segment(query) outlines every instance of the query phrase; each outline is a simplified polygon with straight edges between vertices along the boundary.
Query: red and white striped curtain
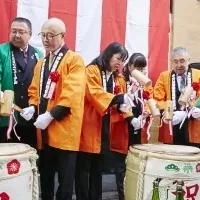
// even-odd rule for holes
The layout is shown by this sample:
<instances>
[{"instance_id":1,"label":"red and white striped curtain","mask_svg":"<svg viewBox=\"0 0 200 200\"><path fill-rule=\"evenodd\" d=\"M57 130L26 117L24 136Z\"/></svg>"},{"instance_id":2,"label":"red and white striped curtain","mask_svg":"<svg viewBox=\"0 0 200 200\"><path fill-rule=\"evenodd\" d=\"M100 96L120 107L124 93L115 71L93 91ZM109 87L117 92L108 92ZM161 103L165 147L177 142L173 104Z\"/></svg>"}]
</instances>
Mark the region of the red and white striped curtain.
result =
<instances>
[{"instance_id":1,"label":"red and white striped curtain","mask_svg":"<svg viewBox=\"0 0 200 200\"><path fill-rule=\"evenodd\" d=\"M57 17L61 19L65 22L67 27L66 36L66 42L69 48L78 52L84 57L86 65L94 58L110 43L114 41L118 41L126 46L130 55L135 52L140 52L144 54L148 61L148 72L151 79L155 81L161 71L167 70L168 66L169 28L169 20L170 0L0 0L0 42L6 42L9 38L9 29L12 19L17 16L28 18L32 22L33 28L33 35L31 39L31 44L42 49L42 44L38 34L44 21L51 17Z\"/></svg>"}]
</instances>

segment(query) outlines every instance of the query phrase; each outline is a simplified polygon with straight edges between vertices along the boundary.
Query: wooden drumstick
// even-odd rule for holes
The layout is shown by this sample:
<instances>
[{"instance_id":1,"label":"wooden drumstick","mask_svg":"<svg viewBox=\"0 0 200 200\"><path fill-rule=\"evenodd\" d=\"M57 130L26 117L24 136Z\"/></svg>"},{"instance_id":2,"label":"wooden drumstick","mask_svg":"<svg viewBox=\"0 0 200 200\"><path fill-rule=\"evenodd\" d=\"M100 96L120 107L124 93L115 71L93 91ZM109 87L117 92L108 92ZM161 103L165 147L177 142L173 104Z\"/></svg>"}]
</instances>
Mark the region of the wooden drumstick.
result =
<instances>
[{"instance_id":1,"label":"wooden drumstick","mask_svg":"<svg viewBox=\"0 0 200 200\"><path fill-rule=\"evenodd\" d=\"M148 102L148 105L150 110L153 117L158 116L160 116L160 111L157 103L154 99L150 99L146 102Z\"/></svg>"},{"instance_id":2,"label":"wooden drumstick","mask_svg":"<svg viewBox=\"0 0 200 200\"><path fill-rule=\"evenodd\" d=\"M178 103L182 106L186 107L186 106L188 103L190 99L193 92L193 88L190 86L186 86L182 92L178 100Z\"/></svg>"},{"instance_id":3,"label":"wooden drumstick","mask_svg":"<svg viewBox=\"0 0 200 200\"><path fill-rule=\"evenodd\" d=\"M24 110L15 104L13 104L13 107L16 111L21 112ZM2 103L3 105L4 101L3 98L2 100L1 98L0 103Z\"/></svg>"},{"instance_id":4,"label":"wooden drumstick","mask_svg":"<svg viewBox=\"0 0 200 200\"><path fill-rule=\"evenodd\" d=\"M138 81L141 85L146 86L150 86L152 82L151 81L148 77L143 74L139 70L135 69L131 72L131 76Z\"/></svg>"},{"instance_id":5,"label":"wooden drumstick","mask_svg":"<svg viewBox=\"0 0 200 200\"><path fill-rule=\"evenodd\" d=\"M2 116L10 116L12 109L13 102L14 98L14 92L11 90L5 90L3 94L3 104L2 102L0 112Z\"/></svg>"},{"instance_id":6,"label":"wooden drumstick","mask_svg":"<svg viewBox=\"0 0 200 200\"><path fill-rule=\"evenodd\" d=\"M168 99L165 103L164 116L166 120L172 120L173 118L173 102L169 100Z\"/></svg>"},{"instance_id":7,"label":"wooden drumstick","mask_svg":"<svg viewBox=\"0 0 200 200\"><path fill-rule=\"evenodd\" d=\"M21 112L23 111L22 108L21 108L18 106L14 104L13 105L14 96L14 92L11 90L5 90L4 93L1 91L1 95L0 102L1 103L0 114L3 116L9 116L11 112L11 111L13 107L16 111Z\"/></svg>"},{"instance_id":8,"label":"wooden drumstick","mask_svg":"<svg viewBox=\"0 0 200 200\"><path fill-rule=\"evenodd\" d=\"M19 112L23 112L23 109L18 106L15 104L13 104L13 108L17 111Z\"/></svg>"}]
</instances>

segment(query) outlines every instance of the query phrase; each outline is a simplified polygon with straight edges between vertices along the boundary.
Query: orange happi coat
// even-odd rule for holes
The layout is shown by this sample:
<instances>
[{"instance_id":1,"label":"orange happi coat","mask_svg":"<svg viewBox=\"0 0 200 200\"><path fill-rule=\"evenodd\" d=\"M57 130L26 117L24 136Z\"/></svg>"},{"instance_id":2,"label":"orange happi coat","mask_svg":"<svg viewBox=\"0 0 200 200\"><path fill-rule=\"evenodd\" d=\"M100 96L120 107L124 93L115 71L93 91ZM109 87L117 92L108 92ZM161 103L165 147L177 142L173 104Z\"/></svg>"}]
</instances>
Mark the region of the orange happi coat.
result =
<instances>
[{"instance_id":1,"label":"orange happi coat","mask_svg":"<svg viewBox=\"0 0 200 200\"><path fill-rule=\"evenodd\" d=\"M91 66L86 67L86 77L87 75L86 84L86 89L85 104L83 121L82 128L81 140L80 145L80 151L92 153L100 153L101 147L101 135L102 117L107 111L107 109L115 95L107 92L103 90L102 83L101 74L98 66L94 65L89 65ZM129 117L129 113L125 114L121 114L117 113L114 105L111 109L110 122L110 149L122 153L127 153L128 141L128 130L127 123L125 119L128 115ZM120 75L115 78L115 83L120 86L121 93L126 93L126 83L124 80L123 76Z\"/></svg>"},{"instance_id":2,"label":"orange happi coat","mask_svg":"<svg viewBox=\"0 0 200 200\"><path fill-rule=\"evenodd\" d=\"M170 71L166 71L162 73L161 73L155 85L154 90L154 98L157 102L161 110L164 109L166 99L167 100L171 100L171 89L172 91L171 84L171 73ZM190 119L189 122L188 126L189 138L189 142L194 143L200 143L200 121L196 119ZM160 129L159 134L159 141L165 143L172 143L173 141L172 135L171 137L169 133L169 129L168 125L164 124L163 125ZM192 76L192 82L199 82L200 76L200 70L193 69L191 70ZM198 91L197 94L198 97L200 95L200 91Z\"/></svg>"},{"instance_id":3,"label":"orange happi coat","mask_svg":"<svg viewBox=\"0 0 200 200\"><path fill-rule=\"evenodd\" d=\"M78 151L79 149L81 130L83 115L84 105L85 83L85 68L83 60L78 54L70 50L68 50L58 67L57 71L59 72L60 76L59 80L56 85L55 94L55 99L48 100L47 111L50 111L54 106L59 105L71 108L71 113L65 117L60 121L53 120L47 128L47 142L50 146L61 149L66 150ZM34 77L31 85L28 92L30 97L29 104L33 104L39 107L39 103L40 95L39 97L40 75L42 61L36 65L34 73ZM41 146L41 136L42 135L38 134L38 139L39 149Z\"/></svg>"}]
</instances>

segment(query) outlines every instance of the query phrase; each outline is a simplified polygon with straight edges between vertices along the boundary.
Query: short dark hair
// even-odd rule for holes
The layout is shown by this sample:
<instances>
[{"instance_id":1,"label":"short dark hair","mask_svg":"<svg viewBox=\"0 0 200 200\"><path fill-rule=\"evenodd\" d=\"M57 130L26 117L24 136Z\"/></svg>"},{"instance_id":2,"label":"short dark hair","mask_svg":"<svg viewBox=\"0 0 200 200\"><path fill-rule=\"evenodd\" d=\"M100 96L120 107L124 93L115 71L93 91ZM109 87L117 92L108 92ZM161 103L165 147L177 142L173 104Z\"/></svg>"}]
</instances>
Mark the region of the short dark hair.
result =
<instances>
[{"instance_id":1,"label":"short dark hair","mask_svg":"<svg viewBox=\"0 0 200 200\"><path fill-rule=\"evenodd\" d=\"M27 25L31 33L32 31L32 25L29 19L21 17L17 17L13 19L12 22L12 23L15 22L19 22L27 24Z\"/></svg>"},{"instance_id":2,"label":"short dark hair","mask_svg":"<svg viewBox=\"0 0 200 200\"><path fill-rule=\"evenodd\" d=\"M147 63L145 56L141 53L133 53L129 59L128 63L124 66L123 70L123 74L125 78L126 81L130 80L129 79L130 72L129 71L128 66L130 65L134 65L134 67L142 69L146 67Z\"/></svg>"},{"instance_id":3,"label":"short dark hair","mask_svg":"<svg viewBox=\"0 0 200 200\"><path fill-rule=\"evenodd\" d=\"M96 65L102 70L109 70L109 64L110 60L114 54L120 53L122 61L126 61L128 57L128 52L126 48L124 46L117 42L112 42L114 43L109 44L99 56L92 61L89 65Z\"/></svg>"}]
</instances>

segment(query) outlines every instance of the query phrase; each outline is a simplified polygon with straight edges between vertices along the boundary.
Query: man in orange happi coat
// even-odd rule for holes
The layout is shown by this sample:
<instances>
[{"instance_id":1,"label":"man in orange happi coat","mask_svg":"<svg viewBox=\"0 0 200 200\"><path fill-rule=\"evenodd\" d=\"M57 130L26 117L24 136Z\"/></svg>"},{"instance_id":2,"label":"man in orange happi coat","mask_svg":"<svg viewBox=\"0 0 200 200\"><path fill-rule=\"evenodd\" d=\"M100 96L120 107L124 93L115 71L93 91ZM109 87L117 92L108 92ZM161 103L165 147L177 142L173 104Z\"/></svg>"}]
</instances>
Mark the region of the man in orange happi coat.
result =
<instances>
[{"instance_id":1,"label":"man in orange happi coat","mask_svg":"<svg viewBox=\"0 0 200 200\"><path fill-rule=\"evenodd\" d=\"M193 109L192 116L188 119L186 116L187 114L186 109L182 110L180 104L179 106L178 100L183 90L186 86L191 86L195 84L199 84L200 75L200 71L195 69L189 69L188 67L190 58L188 53L186 49L182 47L177 47L172 51L171 56L171 64L172 70L168 71L162 72L156 82L154 89L154 99L157 100L159 106L161 111L163 111L165 106L165 102L168 100L172 100L173 104L173 118L172 122L173 126L173 136L170 135L169 130L168 123L165 119L163 125L160 129L159 140L164 143L171 143L181 145L193 145L197 146L200 142L200 121L196 119L200 117L200 109L196 107ZM196 100L200 94L199 87L197 87L196 96ZM180 125L185 117L187 118L180 129Z\"/></svg>"},{"instance_id":2,"label":"man in orange happi coat","mask_svg":"<svg viewBox=\"0 0 200 200\"><path fill-rule=\"evenodd\" d=\"M42 200L54 200L54 176L57 169L58 175L58 179L59 185L56 196L56 200L71 200L73 192L73 185L77 152L79 148L82 121L83 116L85 85L85 68L83 60L78 54L68 49L64 42L65 24L60 19L52 18L44 23L40 35L46 51L50 52L43 60L38 63L35 69L33 81L29 89L30 102L29 100L30 107L24 109L24 115L29 118L38 110L39 116L34 124L38 130L42 130L42 135L38 134L38 141L41 148L39 168L40 172L41 184Z\"/></svg>"}]
</instances>

